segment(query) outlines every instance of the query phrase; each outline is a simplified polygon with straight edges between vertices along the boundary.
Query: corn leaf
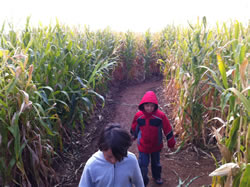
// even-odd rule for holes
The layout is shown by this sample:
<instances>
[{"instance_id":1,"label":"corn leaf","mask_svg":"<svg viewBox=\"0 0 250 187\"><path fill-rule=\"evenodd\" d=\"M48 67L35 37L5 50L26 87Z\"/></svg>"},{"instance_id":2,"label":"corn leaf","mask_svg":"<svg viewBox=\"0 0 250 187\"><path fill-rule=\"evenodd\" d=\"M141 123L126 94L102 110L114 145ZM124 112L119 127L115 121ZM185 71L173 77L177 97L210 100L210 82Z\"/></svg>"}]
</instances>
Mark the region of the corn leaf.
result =
<instances>
[{"instance_id":1,"label":"corn leaf","mask_svg":"<svg viewBox=\"0 0 250 187\"><path fill-rule=\"evenodd\" d=\"M245 107L246 111L247 110L249 116L250 114L250 100L249 100L241 93L236 89L234 88L229 88L228 90L232 92L237 96L238 96L238 97L242 102ZM244 90L244 91L249 90L250 90L250 85L249 87Z\"/></svg>"},{"instance_id":2,"label":"corn leaf","mask_svg":"<svg viewBox=\"0 0 250 187\"><path fill-rule=\"evenodd\" d=\"M244 170L243 174L241 178L240 185L239 187L250 187L250 176L249 178L250 174L250 164L247 164L245 171Z\"/></svg>"},{"instance_id":3,"label":"corn leaf","mask_svg":"<svg viewBox=\"0 0 250 187\"><path fill-rule=\"evenodd\" d=\"M246 125L248 125L247 129L248 129L246 141L246 151L245 155L246 163L250 163L250 128L249 124Z\"/></svg>"},{"instance_id":4,"label":"corn leaf","mask_svg":"<svg viewBox=\"0 0 250 187\"><path fill-rule=\"evenodd\" d=\"M223 61L220 55L221 54L217 54L217 56L218 66L221 74L224 87L227 89L228 87L227 79L225 66Z\"/></svg>"},{"instance_id":5,"label":"corn leaf","mask_svg":"<svg viewBox=\"0 0 250 187\"><path fill-rule=\"evenodd\" d=\"M240 117L237 117L233 122L232 127L230 131L229 136L226 142L226 145L230 151L234 151L233 150L237 144L237 140L239 127L240 123Z\"/></svg>"}]
</instances>

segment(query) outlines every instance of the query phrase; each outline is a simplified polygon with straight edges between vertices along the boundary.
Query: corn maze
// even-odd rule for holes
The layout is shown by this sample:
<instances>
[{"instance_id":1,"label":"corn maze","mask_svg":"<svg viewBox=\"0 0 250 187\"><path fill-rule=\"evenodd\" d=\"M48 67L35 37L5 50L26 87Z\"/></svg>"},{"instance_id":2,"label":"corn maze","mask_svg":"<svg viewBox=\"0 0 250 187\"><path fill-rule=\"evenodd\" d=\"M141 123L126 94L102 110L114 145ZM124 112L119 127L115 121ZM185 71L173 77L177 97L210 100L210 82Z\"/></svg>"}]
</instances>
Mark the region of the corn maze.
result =
<instances>
[{"instance_id":1,"label":"corn maze","mask_svg":"<svg viewBox=\"0 0 250 187\"><path fill-rule=\"evenodd\" d=\"M213 177L212 186L250 186L250 117L250 88L249 84L250 30L249 24L245 26L237 20L228 23L218 24L214 27L209 27L205 17L196 23L185 28L180 26L168 25L159 33L151 33L149 29L143 34L130 32L124 33L116 33L109 29L92 31L88 28L71 28L58 22L54 25L32 27L29 22L29 16L23 29L16 30L12 23L3 23L0 32L0 186L48 186L56 180L56 174L52 164L58 153L64 151L64 143L76 127L83 129L86 121L94 112L97 105L105 106L105 94L108 90L108 82L135 81L142 81L159 74L164 75L167 88L171 84L177 91L178 102L173 104L175 111L175 133L179 135L184 143L190 142L204 149L210 146L211 139L215 138L223 160L214 160L217 168L211 175Z\"/></svg>"}]
</instances>

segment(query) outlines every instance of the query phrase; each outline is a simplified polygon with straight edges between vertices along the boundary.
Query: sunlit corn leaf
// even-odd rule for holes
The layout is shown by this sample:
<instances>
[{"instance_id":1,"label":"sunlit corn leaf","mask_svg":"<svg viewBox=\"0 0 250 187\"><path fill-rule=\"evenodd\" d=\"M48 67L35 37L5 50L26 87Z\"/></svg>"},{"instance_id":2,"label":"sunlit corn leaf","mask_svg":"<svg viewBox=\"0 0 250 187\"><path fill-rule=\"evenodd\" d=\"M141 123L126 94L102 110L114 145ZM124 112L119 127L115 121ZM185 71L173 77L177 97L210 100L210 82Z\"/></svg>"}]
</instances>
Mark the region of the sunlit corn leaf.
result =
<instances>
[{"instance_id":1,"label":"sunlit corn leaf","mask_svg":"<svg viewBox=\"0 0 250 187\"><path fill-rule=\"evenodd\" d=\"M220 55L221 54L217 54L218 65L222 78L223 84L226 89L228 88L228 84L226 75L226 71L224 63Z\"/></svg>"},{"instance_id":2,"label":"sunlit corn leaf","mask_svg":"<svg viewBox=\"0 0 250 187\"><path fill-rule=\"evenodd\" d=\"M246 55L247 46L245 45L244 44L241 48L239 58L239 62L241 65L240 66L245 63L246 63L247 59L244 60L244 59Z\"/></svg>"}]
</instances>

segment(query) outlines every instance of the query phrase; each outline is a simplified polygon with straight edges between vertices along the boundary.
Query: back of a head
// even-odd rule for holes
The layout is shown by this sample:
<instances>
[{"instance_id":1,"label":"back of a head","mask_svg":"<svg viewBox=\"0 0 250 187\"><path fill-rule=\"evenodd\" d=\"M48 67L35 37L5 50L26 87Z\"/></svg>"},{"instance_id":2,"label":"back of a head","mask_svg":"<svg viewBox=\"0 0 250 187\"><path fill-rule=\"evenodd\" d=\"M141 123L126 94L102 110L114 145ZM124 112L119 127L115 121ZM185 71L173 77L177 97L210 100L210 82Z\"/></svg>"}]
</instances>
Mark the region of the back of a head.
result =
<instances>
[{"instance_id":1,"label":"back of a head","mask_svg":"<svg viewBox=\"0 0 250 187\"><path fill-rule=\"evenodd\" d=\"M127 151L129 147L130 147L132 143L131 139L130 134L117 123L111 123L106 126L101 133L98 143L98 146L101 151L105 151L109 149L111 149L113 154L118 161L120 161L125 157L127 156Z\"/></svg>"}]
</instances>

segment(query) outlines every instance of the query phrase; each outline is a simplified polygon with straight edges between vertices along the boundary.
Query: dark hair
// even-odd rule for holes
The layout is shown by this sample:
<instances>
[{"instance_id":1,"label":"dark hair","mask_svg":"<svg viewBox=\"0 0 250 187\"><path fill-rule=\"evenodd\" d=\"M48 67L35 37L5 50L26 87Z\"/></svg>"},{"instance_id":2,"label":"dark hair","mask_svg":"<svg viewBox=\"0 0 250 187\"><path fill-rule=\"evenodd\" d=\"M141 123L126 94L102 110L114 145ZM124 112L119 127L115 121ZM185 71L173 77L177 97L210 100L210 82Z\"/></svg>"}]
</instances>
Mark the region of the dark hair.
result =
<instances>
[{"instance_id":1,"label":"dark hair","mask_svg":"<svg viewBox=\"0 0 250 187\"><path fill-rule=\"evenodd\" d=\"M144 111L144 104L146 104L150 102L145 102L147 103L144 103L139 106L139 110ZM158 109L158 105L154 103L151 103L155 105L154 107L154 111L156 111Z\"/></svg>"},{"instance_id":2,"label":"dark hair","mask_svg":"<svg viewBox=\"0 0 250 187\"><path fill-rule=\"evenodd\" d=\"M105 127L101 133L98 143L98 147L101 151L105 151L109 149L111 149L112 152L115 158L119 161L120 161L125 157L127 156L127 152L128 148L132 145L132 141L130 136L128 132L124 129L122 129L120 125L117 123L109 123L107 127Z\"/></svg>"}]
</instances>

